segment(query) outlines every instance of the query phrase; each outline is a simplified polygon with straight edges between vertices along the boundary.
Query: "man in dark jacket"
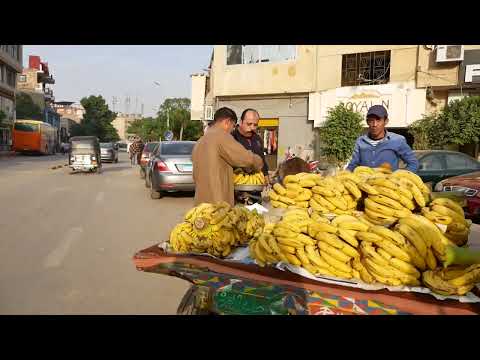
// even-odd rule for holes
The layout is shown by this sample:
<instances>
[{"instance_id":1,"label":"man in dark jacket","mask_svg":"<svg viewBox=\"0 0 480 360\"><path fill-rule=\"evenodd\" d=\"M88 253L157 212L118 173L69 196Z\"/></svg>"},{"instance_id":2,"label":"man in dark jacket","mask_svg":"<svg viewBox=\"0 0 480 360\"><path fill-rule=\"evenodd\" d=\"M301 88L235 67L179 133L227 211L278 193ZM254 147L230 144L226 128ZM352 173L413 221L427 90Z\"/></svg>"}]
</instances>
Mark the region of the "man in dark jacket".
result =
<instances>
[{"instance_id":1,"label":"man in dark jacket","mask_svg":"<svg viewBox=\"0 0 480 360\"><path fill-rule=\"evenodd\" d=\"M235 139L240 143L247 149L258 155L262 158L264 164L262 170L268 184L270 182L268 170L269 170L265 158L263 141L257 133L257 130L260 116L258 112L254 109L248 108L241 114L240 124L236 126L236 127L232 134Z\"/></svg>"}]
</instances>

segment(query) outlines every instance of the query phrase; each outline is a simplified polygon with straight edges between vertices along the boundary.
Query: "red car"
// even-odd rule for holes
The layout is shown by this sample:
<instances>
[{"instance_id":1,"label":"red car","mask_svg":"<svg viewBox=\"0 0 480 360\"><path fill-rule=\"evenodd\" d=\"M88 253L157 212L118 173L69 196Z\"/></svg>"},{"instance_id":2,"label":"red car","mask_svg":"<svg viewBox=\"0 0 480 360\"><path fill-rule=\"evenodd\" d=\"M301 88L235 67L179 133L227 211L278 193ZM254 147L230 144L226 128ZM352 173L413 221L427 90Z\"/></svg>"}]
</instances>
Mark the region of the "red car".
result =
<instances>
[{"instance_id":1,"label":"red car","mask_svg":"<svg viewBox=\"0 0 480 360\"><path fill-rule=\"evenodd\" d=\"M438 183L435 187L435 191L460 191L464 193L467 201L467 205L465 209L465 216L478 222L480 219L480 171L470 173L445 179Z\"/></svg>"}]
</instances>

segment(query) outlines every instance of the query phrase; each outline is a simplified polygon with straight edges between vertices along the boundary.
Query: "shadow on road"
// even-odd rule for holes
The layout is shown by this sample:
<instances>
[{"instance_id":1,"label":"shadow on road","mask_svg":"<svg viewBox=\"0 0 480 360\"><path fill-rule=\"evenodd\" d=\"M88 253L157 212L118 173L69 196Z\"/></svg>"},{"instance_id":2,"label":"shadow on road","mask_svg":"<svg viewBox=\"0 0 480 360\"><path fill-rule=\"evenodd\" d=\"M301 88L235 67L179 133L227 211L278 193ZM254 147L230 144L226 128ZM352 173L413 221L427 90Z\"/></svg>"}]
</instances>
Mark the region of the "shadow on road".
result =
<instances>
[{"instance_id":1,"label":"shadow on road","mask_svg":"<svg viewBox=\"0 0 480 360\"><path fill-rule=\"evenodd\" d=\"M163 197L167 198L193 198L195 194L194 190L193 192L174 192L168 193L170 192L165 192L163 193ZM161 199L160 200L161 202Z\"/></svg>"}]
</instances>

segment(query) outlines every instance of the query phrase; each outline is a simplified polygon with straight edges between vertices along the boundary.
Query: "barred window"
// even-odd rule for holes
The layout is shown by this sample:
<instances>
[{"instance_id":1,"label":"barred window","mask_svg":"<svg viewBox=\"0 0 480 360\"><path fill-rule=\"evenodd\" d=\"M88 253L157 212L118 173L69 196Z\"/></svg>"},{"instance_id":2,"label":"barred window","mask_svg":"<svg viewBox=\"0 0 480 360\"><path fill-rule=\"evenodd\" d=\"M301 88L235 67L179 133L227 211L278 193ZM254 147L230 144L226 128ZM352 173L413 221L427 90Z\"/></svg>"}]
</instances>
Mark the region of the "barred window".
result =
<instances>
[{"instance_id":1,"label":"barred window","mask_svg":"<svg viewBox=\"0 0 480 360\"><path fill-rule=\"evenodd\" d=\"M348 54L343 55L342 60L342 86L373 85L384 84L389 82L390 78L390 50L386 51L381 51L364 53Z\"/></svg>"}]
</instances>

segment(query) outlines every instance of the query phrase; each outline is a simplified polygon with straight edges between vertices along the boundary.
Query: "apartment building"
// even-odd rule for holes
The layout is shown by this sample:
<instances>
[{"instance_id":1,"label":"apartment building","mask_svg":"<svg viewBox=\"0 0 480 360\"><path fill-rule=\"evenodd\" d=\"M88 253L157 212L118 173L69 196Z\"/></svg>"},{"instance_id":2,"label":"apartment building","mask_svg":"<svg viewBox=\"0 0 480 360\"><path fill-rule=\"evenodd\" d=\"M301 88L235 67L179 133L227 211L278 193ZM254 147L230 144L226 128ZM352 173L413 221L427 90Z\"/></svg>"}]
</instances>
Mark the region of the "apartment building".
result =
<instances>
[{"instance_id":1,"label":"apartment building","mask_svg":"<svg viewBox=\"0 0 480 360\"><path fill-rule=\"evenodd\" d=\"M246 107L256 108L261 115L260 132L266 142L266 153L277 150L270 155L270 164L283 159L287 152L310 154L316 142L314 129L322 126L330 108L342 102L348 107L365 115L371 105L382 104L388 109L390 116L389 129L406 136L412 142L406 128L424 114L441 109L451 99L476 94L480 71L478 67L480 45L311 45L215 45L208 73L192 75L192 120L210 121L215 110L222 106L230 106L239 115Z\"/></svg>"},{"instance_id":2,"label":"apartment building","mask_svg":"<svg viewBox=\"0 0 480 360\"><path fill-rule=\"evenodd\" d=\"M2 121L0 118L0 151L9 151L12 143L12 130L13 124L16 118L15 107L15 97L17 85L17 74L22 72L23 45L0 45L0 109L4 117Z\"/></svg>"},{"instance_id":3,"label":"apartment building","mask_svg":"<svg viewBox=\"0 0 480 360\"><path fill-rule=\"evenodd\" d=\"M129 134L127 130L128 130L129 125L134 121L142 118L142 114L135 114L117 113L117 117L112 121L112 124L117 131L117 132L119 136L120 140L125 141L129 139L133 134Z\"/></svg>"}]
</instances>

